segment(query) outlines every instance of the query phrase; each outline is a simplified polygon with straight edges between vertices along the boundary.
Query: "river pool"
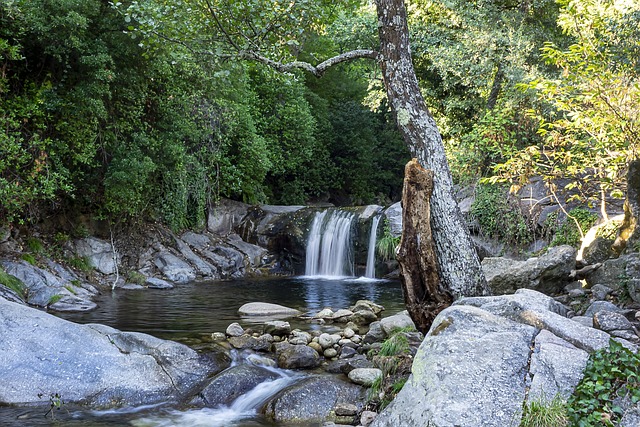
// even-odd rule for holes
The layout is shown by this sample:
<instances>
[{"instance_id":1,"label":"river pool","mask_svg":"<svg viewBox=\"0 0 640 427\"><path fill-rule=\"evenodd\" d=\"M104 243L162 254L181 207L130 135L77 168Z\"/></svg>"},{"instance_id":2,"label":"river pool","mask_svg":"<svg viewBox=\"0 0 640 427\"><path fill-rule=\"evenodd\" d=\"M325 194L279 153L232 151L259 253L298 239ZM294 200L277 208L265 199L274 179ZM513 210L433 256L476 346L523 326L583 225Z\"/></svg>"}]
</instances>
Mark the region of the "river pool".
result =
<instances>
[{"instance_id":1,"label":"river pool","mask_svg":"<svg viewBox=\"0 0 640 427\"><path fill-rule=\"evenodd\" d=\"M224 332L229 323L237 322L246 327L256 323L255 319L239 317L237 309L247 302L270 302L294 308L310 315L328 306L334 309L347 308L360 299L368 299L386 307L384 315L392 315L404 309L400 284L396 281L355 278L292 277L294 278L279 278L249 279L224 282L197 282L179 285L170 290L118 290L100 295L96 300L100 308L87 313L59 313L60 317L79 323L101 323L126 331L144 332L160 338L176 340L189 345L205 340L214 332ZM44 415L49 407L26 408L0 407L0 426L96 426L168 427L172 426L201 427L235 426L240 427L273 426L254 413L230 408L190 410L164 404L147 407L128 408L106 411L91 411L66 405L55 411L55 418ZM291 320L292 326L307 330L320 327L315 323Z\"/></svg>"}]
</instances>

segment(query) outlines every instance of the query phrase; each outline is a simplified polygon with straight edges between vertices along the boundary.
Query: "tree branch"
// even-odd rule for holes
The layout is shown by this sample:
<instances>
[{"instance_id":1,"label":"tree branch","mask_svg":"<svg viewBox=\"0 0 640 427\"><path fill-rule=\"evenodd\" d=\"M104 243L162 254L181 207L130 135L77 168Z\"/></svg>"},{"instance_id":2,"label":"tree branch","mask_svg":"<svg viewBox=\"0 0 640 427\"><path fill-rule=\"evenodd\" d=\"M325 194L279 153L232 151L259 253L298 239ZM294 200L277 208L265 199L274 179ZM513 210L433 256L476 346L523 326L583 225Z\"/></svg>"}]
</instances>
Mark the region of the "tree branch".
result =
<instances>
[{"instance_id":1,"label":"tree branch","mask_svg":"<svg viewBox=\"0 0 640 427\"><path fill-rule=\"evenodd\" d=\"M328 59L315 66L307 62L298 61L294 61L287 63L283 63L270 59L252 51L240 51L237 56L242 59L246 59L260 62L273 68L280 72L290 72L296 69L302 69L312 74L317 77L321 77L328 69L340 63L360 58L378 59L379 56L378 51L363 49L346 52Z\"/></svg>"}]
</instances>

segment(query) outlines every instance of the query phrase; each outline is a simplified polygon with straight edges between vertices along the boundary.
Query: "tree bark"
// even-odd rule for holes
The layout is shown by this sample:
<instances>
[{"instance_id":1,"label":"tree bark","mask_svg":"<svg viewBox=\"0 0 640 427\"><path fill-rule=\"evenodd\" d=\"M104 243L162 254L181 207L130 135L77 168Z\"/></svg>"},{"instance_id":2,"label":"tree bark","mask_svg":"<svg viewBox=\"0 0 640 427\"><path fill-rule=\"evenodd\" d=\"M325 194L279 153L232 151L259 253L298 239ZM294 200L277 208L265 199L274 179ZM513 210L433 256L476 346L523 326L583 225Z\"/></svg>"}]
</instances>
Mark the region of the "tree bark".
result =
<instances>
[{"instance_id":1,"label":"tree bark","mask_svg":"<svg viewBox=\"0 0 640 427\"><path fill-rule=\"evenodd\" d=\"M617 238L612 247L615 253L619 255L627 249L627 252L637 249L635 247L640 240L640 160L634 160L629 163L627 175L627 193L624 205L624 218Z\"/></svg>"},{"instance_id":2,"label":"tree bark","mask_svg":"<svg viewBox=\"0 0 640 427\"><path fill-rule=\"evenodd\" d=\"M418 84L411 58L405 5L403 0L376 0L379 35L381 46L380 57L388 100L396 116L397 124L412 154L425 169L433 170L434 175L432 196L430 200L431 224L441 286L450 291L453 298L465 296L487 295L489 292L481 266L467 227L453 196L453 184L441 136L434 120L427 108Z\"/></svg>"},{"instance_id":3,"label":"tree bark","mask_svg":"<svg viewBox=\"0 0 640 427\"><path fill-rule=\"evenodd\" d=\"M435 317L443 309L451 305L453 298L447 290L442 287L438 272L438 263L430 225L430 200L433 187L433 172L422 168L415 158L406 164L402 198L403 211L402 215L403 225L402 235L397 257L400 267L400 276L403 288L403 293L406 307L418 330L424 333L428 331Z\"/></svg>"}]
</instances>

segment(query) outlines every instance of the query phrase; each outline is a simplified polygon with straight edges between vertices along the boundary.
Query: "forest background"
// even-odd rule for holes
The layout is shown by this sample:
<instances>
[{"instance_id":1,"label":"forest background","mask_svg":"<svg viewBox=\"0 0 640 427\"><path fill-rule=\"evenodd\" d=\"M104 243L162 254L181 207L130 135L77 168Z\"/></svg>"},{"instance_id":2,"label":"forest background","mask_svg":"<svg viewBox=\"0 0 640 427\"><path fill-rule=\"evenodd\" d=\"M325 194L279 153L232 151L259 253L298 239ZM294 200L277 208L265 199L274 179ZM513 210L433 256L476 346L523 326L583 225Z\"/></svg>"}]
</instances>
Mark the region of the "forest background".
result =
<instances>
[{"instance_id":1,"label":"forest background","mask_svg":"<svg viewBox=\"0 0 640 427\"><path fill-rule=\"evenodd\" d=\"M281 72L257 62L241 60L239 52L248 47L278 62L298 60L314 63L352 49L375 49L378 45L374 4L360 1L301 0L286 2L259 0L130 1L114 3L102 0L0 0L0 225L30 223L52 214L85 213L112 220L153 219L177 229L204 227L208 205L222 196L251 203L294 204L329 202L338 205L389 203L400 198L403 167L410 156L386 102L379 66L374 60L362 59L333 67L320 79L301 70ZM599 201L624 197L626 165L637 156L640 97L640 3L636 0L567 1L531 0L407 1L414 65L424 95L443 136L456 183L509 183L515 189L533 175L542 176L556 192L570 191L573 197L596 207Z\"/></svg>"}]
</instances>

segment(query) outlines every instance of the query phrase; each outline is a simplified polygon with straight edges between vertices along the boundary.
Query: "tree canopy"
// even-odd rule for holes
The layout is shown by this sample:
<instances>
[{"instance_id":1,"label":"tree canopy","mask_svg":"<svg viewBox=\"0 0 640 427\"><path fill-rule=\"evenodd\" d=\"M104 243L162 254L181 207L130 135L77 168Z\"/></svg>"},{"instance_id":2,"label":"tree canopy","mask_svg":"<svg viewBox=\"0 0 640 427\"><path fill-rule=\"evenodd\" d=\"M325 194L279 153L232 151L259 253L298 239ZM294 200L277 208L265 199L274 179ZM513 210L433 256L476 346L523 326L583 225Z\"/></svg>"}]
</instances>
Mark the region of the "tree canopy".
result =
<instances>
[{"instance_id":1,"label":"tree canopy","mask_svg":"<svg viewBox=\"0 0 640 427\"><path fill-rule=\"evenodd\" d=\"M357 51L356 57L374 58L379 44L375 10L371 2L299 0L292 2L217 0L172 1L142 0L109 3L97 0L0 0L0 223L31 221L52 213L87 212L107 218L154 218L179 228L203 226L207 204L221 196L249 202L294 203L329 201L337 204L386 203L400 198L402 167L409 158L385 97L382 75L374 60L349 61L348 52ZM484 177L517 182L528 175L541 174L551 181L559 176L571 178L585 199L622 195L627 160L636 156L638 112L638 2L613 0L555 1L484 0L475 2L417 0L408 5L413 60L420 88L442 132L454 178L462 183ZM342 58L323 65L324 59Z\"/></svg>"}]
</instances>

